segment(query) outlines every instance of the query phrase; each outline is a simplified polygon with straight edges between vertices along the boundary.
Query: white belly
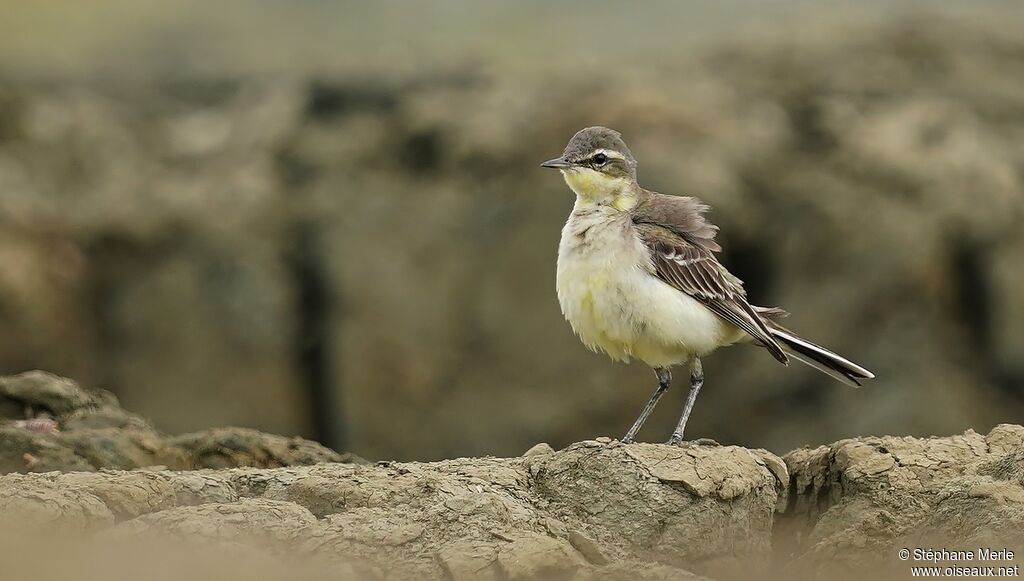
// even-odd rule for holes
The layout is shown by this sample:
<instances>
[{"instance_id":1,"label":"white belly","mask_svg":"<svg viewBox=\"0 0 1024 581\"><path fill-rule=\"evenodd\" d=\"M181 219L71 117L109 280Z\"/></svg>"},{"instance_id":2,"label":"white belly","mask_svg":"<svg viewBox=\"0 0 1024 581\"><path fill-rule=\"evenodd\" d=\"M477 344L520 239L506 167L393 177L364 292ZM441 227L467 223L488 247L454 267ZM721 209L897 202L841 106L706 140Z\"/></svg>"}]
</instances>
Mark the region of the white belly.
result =
<instances>
[{"instance_id":1,"label":"white belly","mask_svg":"<svg viewBox=\"0 0 1024 581\"><path fill-rule=\"evenodd\" d=\"M684 362L739 339L737 329L719 318L694 299L655 277L645 246L634 233L629 216L611 209L579 211L575 209L563 231L559 250L556 285L562 312L582 341L591 349L603 351L616 360L626 361L635 357L654 367L666 367Z\"/></svg>"}]
</instances>

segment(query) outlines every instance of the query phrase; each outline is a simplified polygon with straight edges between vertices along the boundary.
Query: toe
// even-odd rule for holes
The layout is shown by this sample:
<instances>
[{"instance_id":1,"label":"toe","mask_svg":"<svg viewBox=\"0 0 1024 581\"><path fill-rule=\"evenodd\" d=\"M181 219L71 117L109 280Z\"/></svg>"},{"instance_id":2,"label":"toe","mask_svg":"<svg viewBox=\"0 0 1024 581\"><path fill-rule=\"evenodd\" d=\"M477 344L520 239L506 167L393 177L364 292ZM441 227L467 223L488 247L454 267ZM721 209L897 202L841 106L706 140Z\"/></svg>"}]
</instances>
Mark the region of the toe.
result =
<instances>
[{"instance_id":1,"label":"toe","mask_svg":"<svg viewBox=\"0 0 1024 581\"><path fill-rule=\"evenodd\" d=\"M691 442L696 445L713 446L720 446L722 445L713 439L709 438L699 438Z\"/></svg>"}]
</instances>

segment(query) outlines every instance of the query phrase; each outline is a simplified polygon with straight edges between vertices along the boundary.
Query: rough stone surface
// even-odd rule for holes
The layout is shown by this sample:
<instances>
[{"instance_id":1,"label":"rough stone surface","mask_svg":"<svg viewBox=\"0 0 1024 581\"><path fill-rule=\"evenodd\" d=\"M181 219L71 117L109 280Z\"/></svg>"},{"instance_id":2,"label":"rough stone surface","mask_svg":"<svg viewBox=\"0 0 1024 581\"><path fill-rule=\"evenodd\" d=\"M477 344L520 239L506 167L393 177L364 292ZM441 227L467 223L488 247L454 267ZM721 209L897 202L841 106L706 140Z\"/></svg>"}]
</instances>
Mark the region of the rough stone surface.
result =
<instances>
[{"instance_id":1,"label":"rough stone surface","mask_svg":"<svg viewBox=\"0 0 1024 581\"><path fill-rule=\"evenodd\" d=\"M784 457L791 475L788 505L777 526L777 548L796 560L790 565L804 574L820 573L824 570L863 574L866 569L907 573L906 566L896 561L896 551L902 547L1016 548L1024 547L1024 426L1003 424L984 435L969 431L961 435L941 438L871 437L843 440L827 446L793 451Z\"/></svg>"},{"instance_id":2,"label":"rough stone surface","mask_svg":"<svg viewBox=\"0 0 1024 581\"><path fill-rule=\"evenodd\" d=\"M0 475L0 534L26 530L72 532L111 546L151 542L164 557L177 543L251 554L268 561L259 571L303 571L312 578L361 579L624 579L749 579L753 570L759 578L815 579L904 578L910 564L897 559L896 550L905 547L1023 549L1024 540L1024 426L1000 425L985 436L974 432L942 438L864 437L789 453L784 460L764 451L728 446L630 444L594 440L514 458L467 458L430 463L320 464L309 466L181 471L149 470Z\"/></svg>"},{"instance_id":3,"label":"rough stone surface","mask_svg":"<svg viewBox=\"0 0 1024 581\"><path fill-rule=\"evenodd\" d=\"M352 454L339 454L314 442L296 437L284 437L241 428L219 428L170 437L160 433L146 420L121 408L116 397L106 391L84 389L71 380L38 370L14 376L0 377L0 472L90 471L104 468L125 469L160 467L175 469L224 468L241 466L272 467L314 464L320 462L362 462Z\"/></svg>"},{"instance_id":4,"label":"rough stone surface","mask_svg":"<svg viewBox=\"0 0 1024 581\"><path fill-rule=\"evenodd\" d=\"M241 468L226 470L16 474L0 477L0 502L5 514L22 515L39 522L68 518L79 530L100 531L103 538L120 540L164 535L173 540L267 544L280 554L329 557L354 570L387 578L548 579L594 576L604 579L628 578L633 569L646 571L644 578L693 578L689 572L729 575L743 565L767 565L771 558L772 515L786 484L764 462L765 453L733 447L679 447L594 441L575 444L563 450L515 458L458 459L434 463L329 464L273 469Z\"/></svg>"}]
</instances>

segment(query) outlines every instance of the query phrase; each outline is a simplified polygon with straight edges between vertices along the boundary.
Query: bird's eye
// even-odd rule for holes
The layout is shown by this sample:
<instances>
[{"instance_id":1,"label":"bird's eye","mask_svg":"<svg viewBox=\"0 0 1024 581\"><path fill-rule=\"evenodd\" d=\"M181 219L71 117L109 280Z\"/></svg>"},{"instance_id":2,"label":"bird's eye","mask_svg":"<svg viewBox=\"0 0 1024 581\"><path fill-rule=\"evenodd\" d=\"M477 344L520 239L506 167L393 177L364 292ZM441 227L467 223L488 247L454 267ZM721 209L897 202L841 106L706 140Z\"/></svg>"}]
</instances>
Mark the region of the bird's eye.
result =
<instances>
[{"instance_id":1,"label":"bird's eye","mask_svg":"<svg viewBox=\"0 0 1024 581\"><path fill-rule=\"evenodd\" d=\"M592 158L592 163L597 166L601 166L608 162L608 156L603 153L596 153Z\"/></svg>"}]
</instances>

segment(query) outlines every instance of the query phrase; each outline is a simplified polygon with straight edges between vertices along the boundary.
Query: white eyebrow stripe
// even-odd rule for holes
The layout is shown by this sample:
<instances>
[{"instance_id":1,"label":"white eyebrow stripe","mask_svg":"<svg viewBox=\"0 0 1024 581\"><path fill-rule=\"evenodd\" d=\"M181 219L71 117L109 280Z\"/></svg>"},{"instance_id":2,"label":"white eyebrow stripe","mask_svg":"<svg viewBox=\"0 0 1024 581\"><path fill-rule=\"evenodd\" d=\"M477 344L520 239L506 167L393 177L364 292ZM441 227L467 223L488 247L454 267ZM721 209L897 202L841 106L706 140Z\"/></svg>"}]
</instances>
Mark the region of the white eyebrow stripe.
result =
<instances>
[{"instance_id":1,"label":"white eyebrow stripe","mask_svg":"<svg viewBox=\"0 0 1024 581\"><path fill-rule=\"evenodd\" d=\"M593 152L592 156L599 153L603 154L610 158L613 158L623 160L625 159L623 155L619 152L612 150L602 149L598 149Z\"/></svg>"}]
</instances>

